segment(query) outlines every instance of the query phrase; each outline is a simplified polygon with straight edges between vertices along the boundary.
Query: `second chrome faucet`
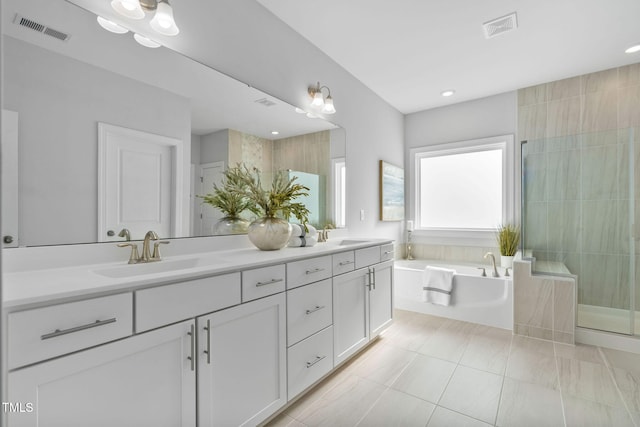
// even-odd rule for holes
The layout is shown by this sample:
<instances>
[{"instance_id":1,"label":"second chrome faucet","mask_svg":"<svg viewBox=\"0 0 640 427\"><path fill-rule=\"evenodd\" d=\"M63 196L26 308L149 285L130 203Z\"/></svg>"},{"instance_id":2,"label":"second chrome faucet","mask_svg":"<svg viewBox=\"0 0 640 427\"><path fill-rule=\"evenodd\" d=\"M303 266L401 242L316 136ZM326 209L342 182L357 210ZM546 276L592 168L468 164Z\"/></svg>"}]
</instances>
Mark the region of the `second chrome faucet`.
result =
<instances>
[{"instance_id":1,"label":"second chrome faucet","mask_svg":"<svg viewBox=\"0 0 640 427\"><path fill-rule=\"evenodd\" d=\"M497 270L495 257L493 253L491 252L487 252L484 256L485 259L490 258L491 260L493 270L492 275L494 277L500 277L498 272Z\"/></svg>"}]
</instances>

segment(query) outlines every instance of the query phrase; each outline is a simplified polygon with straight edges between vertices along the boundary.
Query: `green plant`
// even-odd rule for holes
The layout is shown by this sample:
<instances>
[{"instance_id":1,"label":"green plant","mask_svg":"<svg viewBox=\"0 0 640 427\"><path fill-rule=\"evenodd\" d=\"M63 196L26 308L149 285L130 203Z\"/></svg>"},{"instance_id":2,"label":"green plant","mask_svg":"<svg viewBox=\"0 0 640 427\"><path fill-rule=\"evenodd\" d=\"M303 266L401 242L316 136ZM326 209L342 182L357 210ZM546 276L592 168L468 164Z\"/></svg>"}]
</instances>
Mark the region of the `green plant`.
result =
<instances>
[{"instance_id":1,"label":"green plant","mask_svg":"<svg viewBox=\"0 0 640 427\"><path fill-rule=\"evenodd\" d=\"M287 220L292 216L296 217L300 223L305 224L308 222L309 211L304 204L294 201L299 197L309 195L309 188L296 182L296 177L288 178L286 171L279 171L274 174L270 189L264 189L262 183L260 170L255 167L250 169L242 165L242 170L238 174L242 182L242 189L247 199L251 200L256 208L253 212L267 218L271 218L280 217Z\"/></svg>"},{"instance_id":2,"label":"green plant","mask_svg":"<svg viewBox=\"0 0 640 427\"><path fill-rule=\"evenodd\" d=\"M196 196L203 199L203 203L207 203L223 212L225 217L238 218L243 211L249 211L258 214L256 207L252 200L246 194L244 181L244 172L240 165L229 168L223 173L223 177L220 186L214 183L213 188L213 192L205 195L198 195Z\"/></svg>"},{"instance_id":3,"label":"green plant","mask_svg":"<svg viewBox=\"0 0 640 427\"><path fill-rule=\"evenodd\" d=\"M510 224L502 224L497 229L497 240L499 247L501 255L506 256L514 256L517 251L520 238L520 230L519 226Z\"/></svg>"}]
</instances>

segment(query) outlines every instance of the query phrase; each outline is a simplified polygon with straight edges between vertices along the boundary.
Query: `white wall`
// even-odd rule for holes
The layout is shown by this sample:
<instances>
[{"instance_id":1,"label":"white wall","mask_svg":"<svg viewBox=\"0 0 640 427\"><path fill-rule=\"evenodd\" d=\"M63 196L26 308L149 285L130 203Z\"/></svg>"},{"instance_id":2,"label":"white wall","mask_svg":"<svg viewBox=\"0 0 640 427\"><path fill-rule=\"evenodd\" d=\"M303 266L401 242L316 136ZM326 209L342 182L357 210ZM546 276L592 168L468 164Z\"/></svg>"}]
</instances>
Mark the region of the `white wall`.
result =
<instances>
[{"instance_id":1,"label":"white wall","mask_svg":"<svg viewBox=\"0 0 640 427\"><path fill-rule=\"evenodd\" d=\"M412 218L415 200L414 195L409 192L410 164L409 152L413 148L482 138L510 134L516 134L517 124L517 91L507 93L410 114L405 117L405 123L406 165L405 169L407 202L407 216ZM519 201L519 188L520 180L516 178L516 201ZM515 160L520 158L519 150L520 144L516 141L516 147ZM520 176L519 162L516 161L516 177ZM519 216L519 206L516 206L516 216Z\"/></svg>"},{"instance_id":2,"label":"white wall","mask_svg":"<svg viewBox=\"0 0 640 427\"><path fill-rule=\"evenodd\" d=\"M8 37L4 37L3 108L19 112L19 129L20 241L23 246L97 241L98 121L180 139L185 143L185 196L188 200L190 145L190 101L184 98Z\"/></svg>"},{"instance_id":3,"label":"white wall","mask_svg":"<svg viewBox=\"0 0 640 427\"><path fill-rule=\"evenodd\" d=\"M201 136L200 155L200 159L199 164L211 163L212 162L223 161L226 167L228 166L229 160L229 129L219 131Z\"/></svg>"}]
</instances>

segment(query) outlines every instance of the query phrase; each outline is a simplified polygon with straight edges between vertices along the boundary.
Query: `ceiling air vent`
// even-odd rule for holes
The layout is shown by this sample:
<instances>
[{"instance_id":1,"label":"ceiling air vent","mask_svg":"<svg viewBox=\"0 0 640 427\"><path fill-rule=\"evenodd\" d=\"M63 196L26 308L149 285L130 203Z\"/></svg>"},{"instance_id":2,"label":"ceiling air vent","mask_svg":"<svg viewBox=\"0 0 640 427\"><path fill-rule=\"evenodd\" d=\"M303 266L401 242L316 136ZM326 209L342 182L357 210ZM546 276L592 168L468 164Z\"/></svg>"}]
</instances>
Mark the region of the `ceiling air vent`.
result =
<instances>
[{"instance_id":1,"label":"ceiling air vent","mask_svg":"<svg viewBox=\"0 0 640 427\"><path fill-rule=\"evenodd\" d=\"M276 105L276 103L266 98L262 98L255 101L254 102L262 105L266 107L270 107Z\"/></svg>"},{"instance_id":2,"label":"ceiling air vent","mask_svg":"<svg viewBox=\"0 0 640 427\"><path fill-rule=\"evenodd\" d=\"M16 13L13 23L33 30L62 41L69 41L70 35L37 22L30 19L24 17Z\"/></svg>"},{"instance_id":3,"label":"ceiling air vent","mask_svg":"<svg viewBox=\"0 0 640 427\"><path fill-rule=\"evenodd\" d=\"M488 39L496 36L513 30L517 28L517 16L515 12L514 13L501 17L485 23L483 25L485 36Z\"/></svg>"}]
</instances>

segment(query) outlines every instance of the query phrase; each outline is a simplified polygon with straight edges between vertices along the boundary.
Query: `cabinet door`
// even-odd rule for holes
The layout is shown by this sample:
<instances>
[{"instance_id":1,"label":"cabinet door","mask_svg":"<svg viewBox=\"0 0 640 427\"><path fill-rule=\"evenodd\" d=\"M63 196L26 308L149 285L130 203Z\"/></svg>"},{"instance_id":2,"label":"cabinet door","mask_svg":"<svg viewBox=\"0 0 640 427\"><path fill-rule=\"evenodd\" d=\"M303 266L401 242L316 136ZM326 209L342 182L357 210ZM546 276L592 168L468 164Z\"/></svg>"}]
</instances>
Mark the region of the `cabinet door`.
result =
<instances>
[{"instance_id":1,"label":"cabinet door","mask_svg":"<svg viewBox=\"0 0 640 427\"><path fill-rule=\"evenodd\" d=\"M10 372L8 376L9 402L32 403L33 412L9 413L9 425L13 427L30 426L100 427L121 426L137 427L142 426L195 426L195 371L192 362L195 344L194 321L188 321L97 347L47 362Z\"/></svg>"},{"instance_id":2,"label":"cabinet door","mask_svg":"<svg viewBox=\"0 0 640 427\"><path fill-rule=\"evenodd\" d=\"M370 314L370 339L377 336L392 323L393 301L392 302L393 288L393 261L388 261L383 263L370 267L373 271L372 278L373 284L370 288L369 296Z\"/></svg>"},{"instance_id":3,"label":"cabinet door","mask_svg":"<svg viewBox=\"0 0 640 427\"><path fill-rule=\"evenodd\" d=\"M285 293L280 293L205 316L197 318L199 348L198 363L198 425L202 427L207 426L228 426L255 425L264 420L287 402L286 383L286 314Z\"/></svg>"},{"instance_id":4,"label":"cabinet door","mask_svg":"<svg viewBox=\"0 0 640 427\"><path fill-rule=\"evenodd\" d=\"M336 366L348 358L369 341L369 319L368 296L369 274L368 269L361 269L332 278L333 280L334 337L334 361Z\"/></svg>"}]
</instances>

